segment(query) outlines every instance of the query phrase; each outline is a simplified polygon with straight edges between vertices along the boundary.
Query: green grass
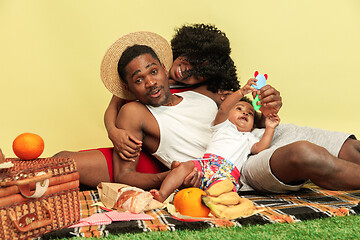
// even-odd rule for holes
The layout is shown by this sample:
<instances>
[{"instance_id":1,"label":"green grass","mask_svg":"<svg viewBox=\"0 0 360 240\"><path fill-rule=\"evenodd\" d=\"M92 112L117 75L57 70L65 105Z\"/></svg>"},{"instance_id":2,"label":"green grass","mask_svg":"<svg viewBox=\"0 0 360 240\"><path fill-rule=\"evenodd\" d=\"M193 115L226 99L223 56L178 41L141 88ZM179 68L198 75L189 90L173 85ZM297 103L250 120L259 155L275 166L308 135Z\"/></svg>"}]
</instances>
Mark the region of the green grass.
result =
<instances>
[{"instance_id":1,"label":"green grass","mask_svg":"<svg viewBox=\"0 0 360 240\"><path fill-rule=\"evenodd\" d=\"M211 228L200 230L184 230L172 232L155 232L132 234L128 234L110 235L109 237L101 239L123 239L140 240L151 239L160 240L164 239L181 240L192 240L209 239L207 240L220 239L224 240L231 239L299 239L303 240L324 239L328 240L333 239L360 239L360 216L337 217L307 221L289 224L288 223L259 225L253 225L242 227L222 228ZM74 239L83 239L81 238L71 238Z\"/></svg>"}]
</instances>

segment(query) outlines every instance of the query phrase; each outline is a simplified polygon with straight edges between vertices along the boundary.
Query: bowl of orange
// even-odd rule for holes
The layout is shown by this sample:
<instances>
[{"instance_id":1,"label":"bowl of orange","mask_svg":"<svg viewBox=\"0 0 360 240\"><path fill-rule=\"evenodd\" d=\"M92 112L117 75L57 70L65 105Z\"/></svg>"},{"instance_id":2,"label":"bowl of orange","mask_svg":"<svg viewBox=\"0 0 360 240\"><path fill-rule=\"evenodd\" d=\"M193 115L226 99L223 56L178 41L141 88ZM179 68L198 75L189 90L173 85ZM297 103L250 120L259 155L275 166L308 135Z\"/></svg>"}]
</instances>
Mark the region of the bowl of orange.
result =
<instances>
[{"instance_id":1,"label":"bowl of orange","mask_svg":"<svg viewBox=\"0 0 360 240\"><path fill-rule=\"evenodd\" d=\"M14 139L12 147L14 152L17 157L23 160L32 160L38 158L42 153L44 149L44 142L42 138L38 135L33 133L23 133L18 136Z\"/></svg>"}]
</instances>

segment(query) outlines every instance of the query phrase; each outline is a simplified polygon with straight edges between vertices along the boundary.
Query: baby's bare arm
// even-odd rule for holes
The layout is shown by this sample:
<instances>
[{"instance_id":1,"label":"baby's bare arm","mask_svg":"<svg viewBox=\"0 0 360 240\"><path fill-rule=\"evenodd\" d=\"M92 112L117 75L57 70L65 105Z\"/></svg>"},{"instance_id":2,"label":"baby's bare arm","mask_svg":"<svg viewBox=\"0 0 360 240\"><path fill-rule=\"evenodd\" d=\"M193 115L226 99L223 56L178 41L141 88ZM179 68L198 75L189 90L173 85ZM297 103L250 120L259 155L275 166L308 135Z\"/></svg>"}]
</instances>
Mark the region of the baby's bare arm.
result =
<instances>
[{"instance_id":1,"label":"baby's bare arm","mask_svg":"<svg viewBox=\"0 0 360 240\"><path fill-rule=\"evenodd\" d=\"M214 121L214 125L216 125L223 122L228 118L229 112L235 104L241 100L246 94L251 93L254 89L251 85L256 83L257 79L253 78L250 78L247 83L240 89L228 96L227 97L220 106L220 107Z\"/></svg>"},{"instance_id":2,"label":"baby's bare arm","mask_svg":"<svg viewBox=\"0 0 360 240\"><path fill-rule=\"evenodd\" d=\"M278 115L276 114L270 114L265 120L265 131L262 138L261 138L259 142L254 144L251 149L251 153L254 154L256 154L270 147L274 135L275 129L279 124L280 123L280 119Z\"/></svg>"}]
</instances>

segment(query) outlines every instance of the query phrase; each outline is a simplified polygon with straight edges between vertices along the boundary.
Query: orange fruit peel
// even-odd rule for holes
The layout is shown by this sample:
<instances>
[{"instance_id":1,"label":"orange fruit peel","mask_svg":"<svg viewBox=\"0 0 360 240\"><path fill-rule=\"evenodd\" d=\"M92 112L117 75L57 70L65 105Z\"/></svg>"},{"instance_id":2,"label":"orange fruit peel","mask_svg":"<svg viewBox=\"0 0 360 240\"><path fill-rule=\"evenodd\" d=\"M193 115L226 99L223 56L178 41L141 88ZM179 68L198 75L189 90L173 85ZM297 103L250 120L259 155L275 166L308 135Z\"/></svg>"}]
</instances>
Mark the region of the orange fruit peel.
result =
<instances>
[{"instance_id":1,"label":"orange fruit peel","mask_svg":"<svg viewBox=\"0 0 360 240\"><path fill-rule=\"evenodd\" d=\"M201 199L201 195L206 195L205 191L204 191L199 188L198 188L192 187L194 188L189 188L183 189L178 192L175 194L173 203L176 211L183 215L194 217L208 217L210 210L209 208L202 204Z\"/></svg>"},{"instance_id":2,"label":"orange fruit peel","mask_svg":"<svg viewBox=\"0 0 360 240\"><path fill-rule=\"evenodd\" d=\"M38 135L33 133L23 133L18 136L14 139L12 147L14 152L17 157L23 160L32 160L38 158L42 153L44 149L44 142L42 138Z\"/></svg>"}]
</instances>

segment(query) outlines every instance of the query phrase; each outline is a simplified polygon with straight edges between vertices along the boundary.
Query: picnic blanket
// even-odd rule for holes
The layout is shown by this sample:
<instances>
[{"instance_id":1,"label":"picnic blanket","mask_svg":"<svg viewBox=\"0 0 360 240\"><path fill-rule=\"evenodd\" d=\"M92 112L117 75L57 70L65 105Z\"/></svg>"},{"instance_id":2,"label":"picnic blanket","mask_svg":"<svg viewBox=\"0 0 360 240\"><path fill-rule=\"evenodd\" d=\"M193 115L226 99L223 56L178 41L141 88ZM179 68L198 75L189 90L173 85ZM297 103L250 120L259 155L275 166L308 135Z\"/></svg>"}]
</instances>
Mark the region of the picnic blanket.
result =
<instances>
[{"instance_id":1,"label":"picnic blanket","mask_svg":"<svg viewBox=\"0 0 360 240\"><path fill-rule=\"evenodd\" d=\"M169 214L165 209L157 209L145 212L155 218L152 220L137 220L112 222L112 224L61 229L57 231L51 232L42 236L41 239L61 238L78 236L81 237L104 237L110 234L135 233L154 231L171 231L187 229L191 230L222 226L233 227L239 227L258 224L281 223L289 223L320 218L324 218L338 216L355 215L360 213L360 190L352 191L332 191L323 189L312 184L306 184L300 191L290 194L260 194L254 191L239 192L240 195L253 201L259 212L249 217L232 220L226 220L218 219L202 221L185 221L177 219ZM80 191L81 218L88 217L95 213L101 213L105 211L98 206L91 206L96 202L100 201L98 191Z\"/></svg>"}]
</instances>

